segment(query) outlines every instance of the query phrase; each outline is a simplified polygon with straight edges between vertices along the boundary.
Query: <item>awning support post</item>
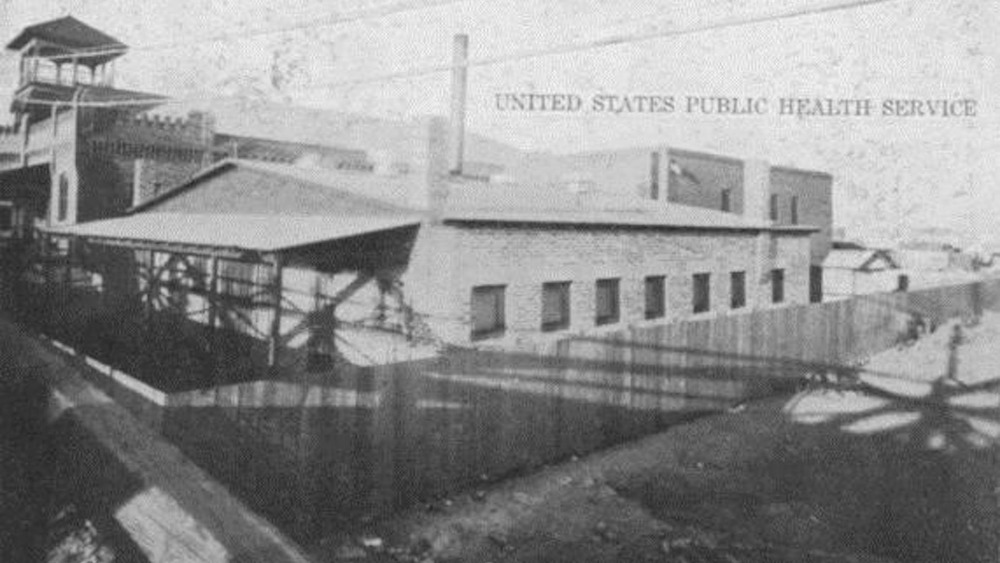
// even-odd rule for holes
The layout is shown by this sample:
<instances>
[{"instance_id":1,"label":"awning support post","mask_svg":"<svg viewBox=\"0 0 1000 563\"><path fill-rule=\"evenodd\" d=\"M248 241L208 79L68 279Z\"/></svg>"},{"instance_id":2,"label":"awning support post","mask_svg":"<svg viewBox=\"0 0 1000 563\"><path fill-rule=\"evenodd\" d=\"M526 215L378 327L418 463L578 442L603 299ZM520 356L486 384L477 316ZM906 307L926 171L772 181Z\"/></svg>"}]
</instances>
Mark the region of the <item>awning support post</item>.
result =
<instances>
[{"instance_id":1,"label":"awning support post","mask_svg":"<svg viewBox=\"0 0 1000 563\"><path fill-rule=\"evenodd\" d=\"M270 331L269 335L268 366L269 370L273 373L278 366L281 343L281 328L282 306L283 282L283 264L280 256L275 256L272 262L274 273L271 286L271 295L273 307Z\"/></svg>"},{"instance_id":2,"label":"awning support post","mask_svg":"<svg viewBox=\"0 0 1000 563\"><path fill-rule=\"evenodd\" d=\"M212 359L212 379L215 380L219 377L217 361L216 359L217 353L217 343L218 307L217 303L218 297L218 257L213 255L209 258L208 269L207 297L208 317L208 333L210 356Z\"/></svg>"},{"instance_id":3,"label":"awning support post","mask_svg":"<svg viewBox=\"0 0 1000 563\"><path fill-rule=\"evenodd\" d=\"M159 275L156 269L156 251L151 249L149 252L149 261L147 269L147 280L145 307L145 318L147 325L151 322L152 318L154 303L153 303L157 289Z\"/></svg>"}]
</instances>

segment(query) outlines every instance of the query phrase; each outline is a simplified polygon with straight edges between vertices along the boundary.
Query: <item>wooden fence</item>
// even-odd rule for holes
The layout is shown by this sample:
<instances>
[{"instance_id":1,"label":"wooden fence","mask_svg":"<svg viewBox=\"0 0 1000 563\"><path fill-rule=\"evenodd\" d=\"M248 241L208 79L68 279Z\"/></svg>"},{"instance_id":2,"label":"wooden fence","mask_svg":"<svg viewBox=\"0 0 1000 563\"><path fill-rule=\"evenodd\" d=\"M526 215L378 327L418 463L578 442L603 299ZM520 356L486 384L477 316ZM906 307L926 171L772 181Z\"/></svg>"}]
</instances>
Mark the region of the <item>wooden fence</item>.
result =
<instances>
[{"instance_id":1,"label":"wooden fence","mask_svg":"<svg viewBox=\"0 0 1000 563\"><path fill-rule=\"evenodd\" d=\"M829 371L851 374L860 360L897 344L916 315L931 323L1000 307L1000 282L994 281L894 294L883 294L805 306L796 306L624 331L600 338L573 337L551 345L516 352L452 349L435 359L364 368L311 384L282 381L256 381L168 395L161 430L188 454L305 542L356 520L360 515L382 513L426 499L656 432L689 417L726 408L740 401L791 389L806 372Z\"/></svg>"}]
</instances>

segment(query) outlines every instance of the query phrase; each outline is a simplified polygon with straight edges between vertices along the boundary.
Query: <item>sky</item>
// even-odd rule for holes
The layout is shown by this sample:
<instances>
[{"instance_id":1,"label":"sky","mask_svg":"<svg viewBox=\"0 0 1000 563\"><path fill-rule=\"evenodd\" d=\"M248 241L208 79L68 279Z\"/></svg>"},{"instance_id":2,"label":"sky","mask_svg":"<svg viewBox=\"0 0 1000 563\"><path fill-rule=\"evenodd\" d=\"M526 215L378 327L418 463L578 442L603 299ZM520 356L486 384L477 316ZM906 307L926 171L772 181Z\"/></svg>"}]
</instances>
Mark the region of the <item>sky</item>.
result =
<instances>
[{"instance_id":1,"label":"sky","mask_svg":"<svg viewBox=\"0 0 1000 563\"><path fill-rule=\"evenodd\" d=\"M471 60L608 38L732 24L727 27L473 68L469 70L468 128L525 149L565 152L657 144L767 160L774 164L824 170L834 175L835 223L851 235L876 240L904 236L926 226L957 230L967 239L1000 239L1000 195L1000 74L999 3L994 0L889 0L838 11L739 25L735 23L831 4L834 0L545 0L531 3L511 0L290 0L283 3L237 0L0 0L0 35L9 40L24 26L70 13L133 47L118 67L119 86L186 97L238 95L393 118L422 114L447 114L450 78L447 72L368 84L331 84L449 63L454 33L469 34ZM579 96L586 105L598 94L674 96L680 109L688 96L768 99L769 109L764 115L713 115L682 111L650 113L503 111L495 103L499 93L565 93ZM779 98L873 99L877 111L885 99L975 100L975 116L965 117L828 116L796 117L776 114ZM9 54L0 61L0 98L13 88L15 59ZM352 21L336 21L393 8L408 8L397 14ZM248 32L279 29L288 31L246 36Z\"/></svg>"}]
</instances>

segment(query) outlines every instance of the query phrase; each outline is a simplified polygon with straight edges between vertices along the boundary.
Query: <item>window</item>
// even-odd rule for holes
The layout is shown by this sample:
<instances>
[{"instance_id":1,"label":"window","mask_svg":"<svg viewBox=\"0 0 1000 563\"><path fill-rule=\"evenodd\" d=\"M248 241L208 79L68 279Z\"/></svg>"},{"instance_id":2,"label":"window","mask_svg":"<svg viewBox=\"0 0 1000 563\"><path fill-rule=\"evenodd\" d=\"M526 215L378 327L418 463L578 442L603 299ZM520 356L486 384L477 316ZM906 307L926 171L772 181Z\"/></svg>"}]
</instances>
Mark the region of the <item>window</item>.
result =
<instances>
[{"instance_id":1,"label":"window","mask_svg":"<svg viewBox=\"0 0 1000 563\"><path fill-rule=\"evenodd\" d=\"M731 210L731 189L725 189L721 191L721 196L720 209L727 212Z\"/></svg>"},{"instance_id":2,"label":"window","mask_svg":"<svg viewBox=\"0 0 1000 563\"><path fill-rule=\"evenodd\" d=\"M900 274L897 279L897 292L904 292L908 291L909 285L909 276L905 274Z\"/></svg>"},{"instance_id":3,"label":"window","mask_svg":"<svg viewBox=\"0 0 1000 563\"><path fill-rule=\"evenodd\" d=\"M810 302L821 302L823 298L823 267L814 265L810 267Z\"/></svg>"},{"instance_id":4,"label":"window","mask_svg":"<svg viewBox=\"0 0 1000 563\"><path fill-rule=\"evenodd\" d=\"M660 158L660 154L657 150L650 154L650 195L651 199L655 200L659 198L659 192Z\"/></svg>"},{"instance_id":5,"label":"window","mask_svg":"<svg viewBox=\"0 0 1000 563\"><path fill-rule=\"evenodd\" d=\"M66 178L65 174L60 174L58 181L58 202L57 215L58 221L65 221L67 217L68 211L69 187L68 179Z\"/></svg>"},{"instance_id":6,"label":"window","mask_svg":"<svg viewBox=\"0 0 1000 563\"><path fill-rule=\"evenodd\" d=\"M498 335L503 333L505 329L505 286L499 285L479 286L472 288L471 302L472 324L472 336L474 340Z\"/></svg>"},{"instance_id":7,"label":"window","mask_svg":"<svg viewBox=\"0 0 1000 563\"><path fill-rule=\"evenodd\" d=\"M662 318L665 314L665 276L649 276L645 278L645 318L649 319Z\"/></svg>"},{"instance_id":8,"label":"window","mask_svg":"<svg viewBox=\"0 0 1000 563\"><path fill-rule=\"evenodd\" d=\"M619 322L619 279L601 279L596 281L596 302L595 306L596 312L595 319L597 325L601 325Z\"/></svg>"},{"instance_id":9,"label":"window","mask_svg":"<svg viewBox=\"0 0 1000 563\"><path fill-rule=\"evenodd\" d=\"M772 301L775 303L780 303L784 301L784 269L775 269L771 271L772 293Z\"/></svg>"},{"instance_id":10,"label":"window","mask_svg":"<svg viewBox=\"0 0 1000 563\"><path fill-rule=\"evenodd\" d=\"M799 221L799 216L798 199L797 195L790 198L790 221L792 225L797 225Z\"/></svg>"},{"instance_id":11,"label":"window","mask_svg":"<svg viewBox=\"0 0 1000 563\"><path fill-rule=\"evenodd\" d=\"M746 305L746 275L744 271L731 272L730 281L731 309L740 309Z\"/></svg>"},{"instance_id":12,"label":"window","mask_svg":"<svg viewBox=\"0 0 1000 563\"><path fill-rule=\"evenodd\" d=\"M14 216L12 204L3 202L5 203L0 203L0 232L8 232L13 230Z\"/></svg>"},{"instance_id":13,"label":"window","mask_svg":"<svg viewBox=\"0 0 1000 563\"><path fill-rule=\"evenodd\" d=\"M542 312L541 327L543 331L553 331L568 328L570 321L570 282L551 282L543 284L542 293Z\"/></svg>"},{"instance_id":14,"label":"window","mask_svg":"<svg viewBox=\"0 0 1000 563\"><path fill-rule=\"evenodd\" d=\"M710 274L706 273L693 274L693 312L698 313L705 312L710 310Z\"/></svg>"},{"instance_id":15,"label":"window","mask_svg":"<svg viewBox=\"0 0 1000 563\"><path fill-rule=\"evenodd\" d=\"M771 221L777 221L779 216L779 199L777 194L772 194L770 197L770 206L769 214Z\"/></svg>"}]
</instances>

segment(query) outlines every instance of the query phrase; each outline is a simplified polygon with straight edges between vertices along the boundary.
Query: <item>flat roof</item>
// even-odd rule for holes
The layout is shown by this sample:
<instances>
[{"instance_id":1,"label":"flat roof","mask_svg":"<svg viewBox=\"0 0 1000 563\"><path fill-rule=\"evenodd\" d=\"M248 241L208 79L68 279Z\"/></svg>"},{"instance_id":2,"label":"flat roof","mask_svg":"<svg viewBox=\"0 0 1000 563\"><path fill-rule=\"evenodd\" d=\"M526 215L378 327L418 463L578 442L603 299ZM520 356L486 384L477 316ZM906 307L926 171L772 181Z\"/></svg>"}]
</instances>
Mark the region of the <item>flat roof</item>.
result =
<instances>
[{"instance_id":1,"label":"flat roof","mask_svg":"<svg viewBox=\"0 0 1000 563\"><path fill-rule=\"evenodd\" d=\"M316 216L157 213L143 213L124 217L45 229L53 235L69 235L89 239L135 246L168 247L187 250L202 249L211 254L211 250L270 253L381 231L420 224L420 217L411 215L389 216Z\"/></svg>"},{"instance_id":2,"label":"flat roof","mask_svg":"<svg viewBox=\"0 0 1000 563\"><path fill-rule=\"evenodd\" d=\"M526 184L502 185L453 180L450 184L449 196L443 212L443 220L447 222L514 223L581 225L740 231L770 231L811 233L820 230L816 227L803 225L777 225L770 221L750 218L734 213L694 206L594 190L583 193L572 193L564 187Z\"/></svg>"},{"instance_id":3,"label":"flat roof","mask_svg":"<svg viewBox=\"0 0 1000 563\"><path fill-rule=\"evenodd\" d=\"M584 225L589 226L620 227L730 231L769 231L774 232L810 234L820 229L816 227L797 225L775 225L751 222L729 221L720 221L715 217L679 216L675 214L640 212L629 213L621 210L608 211L590 210L573 211L545 210L485 210L451 209L444 212L443 219L445 223L485 223L508 224L565 225Z\"/></svg>"}]
</instances>

